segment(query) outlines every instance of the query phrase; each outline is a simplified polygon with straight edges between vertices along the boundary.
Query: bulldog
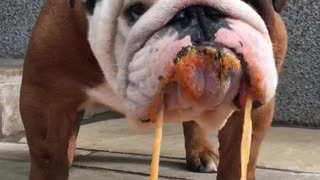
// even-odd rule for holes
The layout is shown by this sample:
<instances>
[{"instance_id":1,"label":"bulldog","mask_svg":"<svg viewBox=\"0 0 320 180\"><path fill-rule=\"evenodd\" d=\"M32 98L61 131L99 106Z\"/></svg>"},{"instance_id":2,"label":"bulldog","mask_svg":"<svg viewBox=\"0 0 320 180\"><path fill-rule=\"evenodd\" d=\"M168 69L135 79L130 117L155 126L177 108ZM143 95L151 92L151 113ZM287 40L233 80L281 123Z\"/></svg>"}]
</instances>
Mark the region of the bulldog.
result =
<instances>
[{"instance_id":1,"label":"bulldog","mask_svg":"<svg viewBox=\"0 0 320 180\"><path fill-rule=\"evenodd\" d=\"M279 14L284 6L286 0L132 0L47 0L42 10L34 28L25 60L21 91L20 108L31 156L30 180L61 180L68 179L68 170L72 163L82 116L85 109L100 105L107 106L125 115L132 126L137 127L153 124L149 112L156 99L165 109L165 121L183 123L184 128L187 169L197 172L218 172L218 179L230 180L240 178L240 146L243 118L243 113L239 110L247 93L251 93L254 99L252 146L248 174L250 180L255 179L255 169L261 143L272 121L275 105L275 97L279 75L287 50L287 36L285 26ZM238 71L229 70L223 80L219 75L220 68L194 69L189 72L191 77L191 86L196 88L202 95L197 99L190 99L183 91L182 85L178 83L167 84L165 89L163 81L176 64L177 56L181 55L186 47L213 47L219 52L235 56L241 61L242 69ZM215 152L208 139L207 132L219 129L219 153ZM162 90L164 95L161 99L156 98Z\"/></svg>"}]
</instances>

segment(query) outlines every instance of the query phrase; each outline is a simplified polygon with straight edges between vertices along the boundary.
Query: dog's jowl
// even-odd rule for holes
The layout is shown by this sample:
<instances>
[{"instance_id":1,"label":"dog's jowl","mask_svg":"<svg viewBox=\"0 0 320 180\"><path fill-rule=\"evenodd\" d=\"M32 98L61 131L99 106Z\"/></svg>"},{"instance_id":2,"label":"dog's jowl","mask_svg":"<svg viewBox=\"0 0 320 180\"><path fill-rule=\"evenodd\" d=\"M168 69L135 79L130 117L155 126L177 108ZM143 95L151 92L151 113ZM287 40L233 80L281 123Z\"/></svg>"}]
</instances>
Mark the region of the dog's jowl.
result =
<instances>
[{"instance_id":1,"label":"dog's jowl","mask_svg":"<svg viewBox=\"0 0 320 180\"><path fill-rule=\"evenodd\" d=\"M182 0L47 0L35 25L25 60L21 93L20 108L30 150L31 160L30 180L67 180L69 168L72 163L78 133L83 112L86 108L98 105L107 106L125 115L132 126L143 127L152 125L149 111L156 101L165 106L165 121L183 123L184 128L187 168L192 171L203 172L211 172L218 171L218 179L225 180L240 179L240 140L243 114L239 111L239 106L248 89L254 98L253 127L252 147L248 173L250 180L255 179L255 167L261 143L272 121L279 73L284 60L287 48L287 36L285 26L279 14L285 4L285 0ZM192 98L184 93L182 85L174 82L164 84L176 65L178 57L183 55L187 47L198 49L213 48L219 52L232 54L241 61L242 70L229 70L221 77L221 67L213 68L204 68L190 71L190 86L196 87L200 94L197 99ZM206 133L212 130L219 130L219 153L214 152ZM163 92L163 98L157 99L159 92Z\"/></svg>"}]
</instances>

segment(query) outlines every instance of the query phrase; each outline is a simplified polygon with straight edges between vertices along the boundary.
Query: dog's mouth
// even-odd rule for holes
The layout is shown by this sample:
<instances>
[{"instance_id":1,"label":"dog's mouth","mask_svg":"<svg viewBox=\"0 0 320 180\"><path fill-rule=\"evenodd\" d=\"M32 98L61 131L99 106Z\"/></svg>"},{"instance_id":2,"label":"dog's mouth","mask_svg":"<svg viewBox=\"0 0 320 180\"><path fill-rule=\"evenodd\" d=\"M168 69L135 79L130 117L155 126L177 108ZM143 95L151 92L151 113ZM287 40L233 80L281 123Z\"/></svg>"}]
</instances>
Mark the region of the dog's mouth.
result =
<instances>
[{"instance_id":1,"label":"dog's mouth","mask_svg":"<svg viewBox=\"0 0 320 180\"><path fill-rule=\"evenodd\" d=\"M242 67L245 62L240 54L237 54L234 50L221 45L206 41L206 43L198 42L185 46L178 43L177 47L183 48L177 53L175 58L171 59L171 62L164 60L155 64L153 69L151 69L152 73L157 74L158 90L156 94L152 99L148 109L147 119L150 119L160 108L163 104L169 115L170 114L174 115L178 112L184 114L187 110L190 118L195 118L204 112L212 111L223 104L228 104L229 108L236 109L241 107L241 96L245 94L245 89L241 88L241 83L245 84ZM175 47L172 47L172 49L164 51L168 57L170 50L174 51ZM189 38L187 37L179 43L188 42ZM174 119L168 118L168 120L177 121ZM160 60L164 55L159 55Z\"/></svg>"},{"instance_id":2,"label":"dog's mouth","mask_svg":"<svg viewBox=\"0 0 320 180\"><path fill-rule=\"evenodd\" d=\"M262 104L266 102L266 97L265 90L267 85L264 79L264 70L259 61L270 61L269 56L273 61L272 49L263 34L251 26L240 20L234 19L225 15L210 7L204 6L190 6L180 11L167 25L156 32L152 37L147 40L142 48L135 53L133 58L129 65L129 84L127 90L127 97L129 104L129 111L133 112L133 117L144 121L157 112L161 105L165 105L167 113L177 117L177 111L189 117L187 118L196 118L209 111L213 111L220 106L226 107L233 111L241 107L242 103L241 99L245 96L247 87L251 88L254 97L258 104ZM186 121L191 119L182 119L186 116L181 116L178 121ZM229 116L231 112L224 115Z\"/></svg>"},{"instance_id":3,"label":"dog's mouth","mask_svg":"<svg viewBox=\"0 0 320 180\"><path fill-rule=\"evenodd\" d=\"M241 56L237 56L236 53L225 47L217 46L213 44L211 45L205 44L207 45L196 45L184 47L178 54L174 62L175 65L171 71L169 78L167 76L164 87L167 89L178 89L178 93L175 94L176 97L179 96L184 99L195 102L199 106L207 107L207 109L212 109L220 104L225 100L225 97L228 93L232 98L235 92L237 92L239 88L239 83L243 73L242 74ZM174 108L174 103L170 103L170 99L172 92L164 92L165 99L169 101L165 101L166 105L170 109Z\"/></svg>"}]
</instances>

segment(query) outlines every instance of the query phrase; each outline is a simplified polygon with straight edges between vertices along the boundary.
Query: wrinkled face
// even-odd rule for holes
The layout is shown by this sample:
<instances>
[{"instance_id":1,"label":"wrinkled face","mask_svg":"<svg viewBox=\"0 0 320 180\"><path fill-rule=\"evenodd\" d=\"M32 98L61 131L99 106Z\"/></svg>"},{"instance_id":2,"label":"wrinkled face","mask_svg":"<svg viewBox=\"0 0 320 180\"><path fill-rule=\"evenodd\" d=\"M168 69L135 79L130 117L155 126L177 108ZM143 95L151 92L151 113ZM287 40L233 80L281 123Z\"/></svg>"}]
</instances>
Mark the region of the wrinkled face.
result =
<instances>
[{"instance_id":1,"label":"wrinkled face","mask_svg":"<svg viewBox=\"0 0 320 180\"><path fill-rule=\"evenodd\" d=\"M84 2L88 10L89 30L88 38L93 51L103 71L107 81L118 96L124 100L126 108L126 114L129 119L135 121L146 121L151 118L150 112L156 112L161 105L165 106L165 120L170 121L183 121L194 120L213 123L215 127L220 127L231 114L238 109L242 99L250 92L257 104L265 104L275 96L278 78L273 47L269 31L276 31L278 27L268 25L273 23L276 17L272 2L268 0L245 1L237 0L97 0L89 0ZM240 64L242 68L227 68L218 63L204 66L200 68L190 67L185 77L189 77L189 86L199 92L197 98L190 98L190 93L186 92L182 83L171 79L176 70L177 57L182 55L187 47L192 47L196 51L202 49L212 49L217 52L215 56L223 54L237 59L236 63Z\"/></svg>"}]
</instances>

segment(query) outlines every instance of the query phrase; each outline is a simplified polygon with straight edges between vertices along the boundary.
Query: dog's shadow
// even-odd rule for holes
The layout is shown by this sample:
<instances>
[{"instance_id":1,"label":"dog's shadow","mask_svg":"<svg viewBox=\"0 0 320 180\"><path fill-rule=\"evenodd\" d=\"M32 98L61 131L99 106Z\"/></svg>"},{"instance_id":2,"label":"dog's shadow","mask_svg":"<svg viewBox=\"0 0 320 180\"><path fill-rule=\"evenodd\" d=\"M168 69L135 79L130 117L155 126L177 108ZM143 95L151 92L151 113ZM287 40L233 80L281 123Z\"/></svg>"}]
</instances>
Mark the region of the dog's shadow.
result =
<instances>
[{"instance_id":1,"label":"dog's shadow","mask_svg":"<svg viewBox=\"0 0 320 180\"><path fill-rule=\"evenodd\" d=\"M74 166L82 166L105 169L114 170L119 170L126 169L126 171L134 171L140 173L149 173L148 171L150 166L151 160L151 156L143 155L136 155L121 153L107 153L109 152L104 153L98 152L100 153L94 153L88 156L79 156L75 158ZM183 159L169 158L161 158L160 163L161 168L165 169L169 169L175 171L186 171L185 162Z\"/></svg>"},{"instance_id":2,"label":"dog's shadow","mask_svg":"<svg viewBox=\"0 0 320 180\"><path fill-rule=\"evenodd\" d=\"M150 173L146 171L150 168L151 156L147 155L121 153L99 152L95 152L91 154L86 156L77 155L75 158L74 166L92 167L94 168L112 170L125 169L129 171L138 171L138 173ZM185 160L176 158L168 158L164 157L166 158L161 158L160 165L163 168L178 171L186 171L185 164ZM83 119L80 125L86 125L102 121L106 121L115 119L119 119L125 117L121 114L107 112L90 117L90 119Z\"/></svg>"},{"instance_id":3,"label":"dog's shadow","mask_svg":"<svg viewBox=\"0 0 320 180\"><path fill-rule=\"evenodd\" d=\"M105 111L107 112L92 115L92 116L85 118L83 118L82 122L81 120L81 125L86 125L99 122L104 121L112 120L116 119L120 119L125 117L124 115L119 113L109 111Z\"/></svg>"}]
</instances>

